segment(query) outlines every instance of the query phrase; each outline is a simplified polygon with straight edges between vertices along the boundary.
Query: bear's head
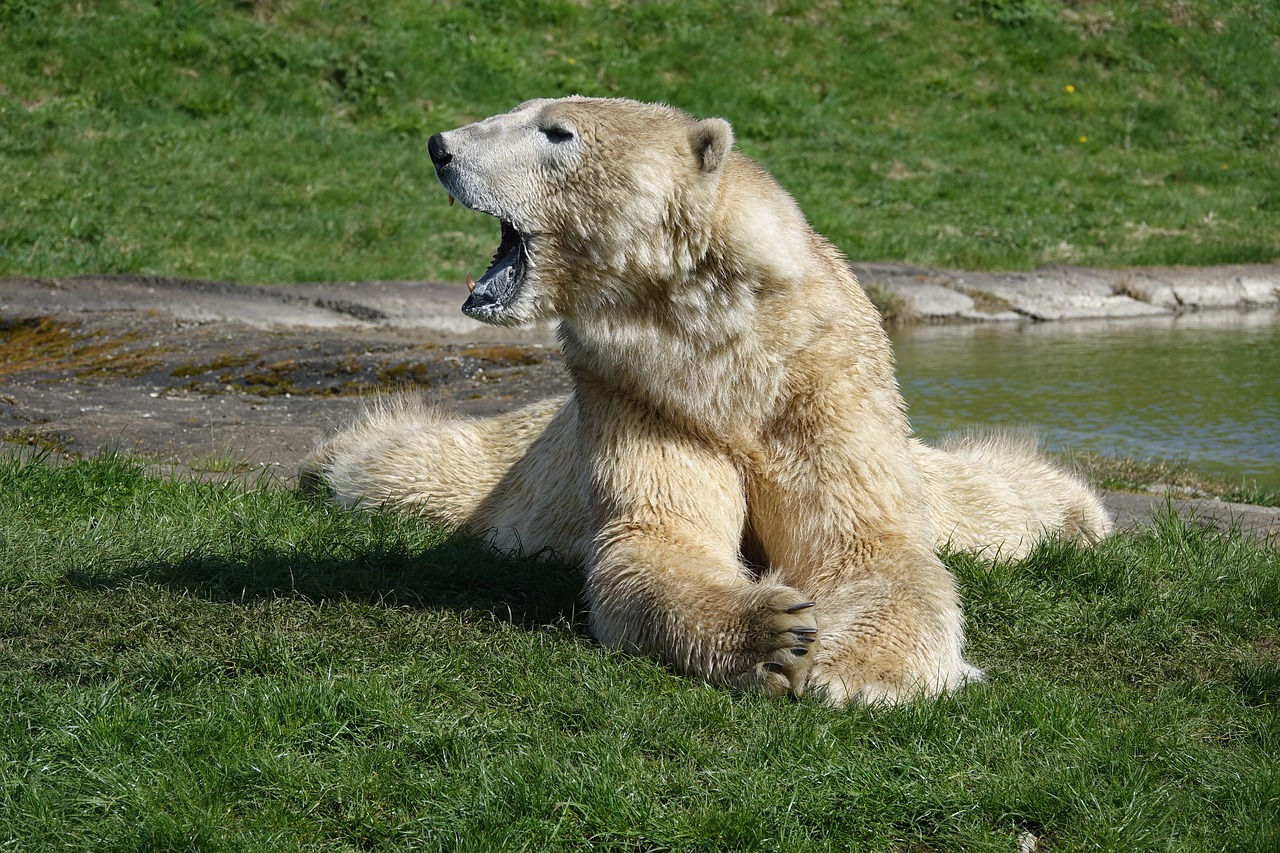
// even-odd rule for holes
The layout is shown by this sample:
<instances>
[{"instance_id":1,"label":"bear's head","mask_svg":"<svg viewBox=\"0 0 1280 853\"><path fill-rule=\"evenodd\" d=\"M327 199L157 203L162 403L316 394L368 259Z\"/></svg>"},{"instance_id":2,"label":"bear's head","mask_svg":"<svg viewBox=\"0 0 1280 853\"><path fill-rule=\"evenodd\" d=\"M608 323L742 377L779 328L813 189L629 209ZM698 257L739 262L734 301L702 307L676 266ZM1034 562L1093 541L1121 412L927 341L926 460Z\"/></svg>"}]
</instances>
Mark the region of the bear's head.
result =
<instances>
[{"instance_id":1,"label":"bear's head","mask_svg":"<svg viewBox=\"0 0 1280 853\"><path fill-rule=\"evenodd\" d=\"M720 180L734 142L730 125L718 117L697 121L675 108L626 100L575 98L527 101L510 112L431 137L427 146L439 180L451 196L468 208L495 216L501 222L501 241L490 267L477 281L462 311L487 323L508 325L606 310L653 288L665 288L696 273L709 248Z\"/></svg>"}]
</instances>

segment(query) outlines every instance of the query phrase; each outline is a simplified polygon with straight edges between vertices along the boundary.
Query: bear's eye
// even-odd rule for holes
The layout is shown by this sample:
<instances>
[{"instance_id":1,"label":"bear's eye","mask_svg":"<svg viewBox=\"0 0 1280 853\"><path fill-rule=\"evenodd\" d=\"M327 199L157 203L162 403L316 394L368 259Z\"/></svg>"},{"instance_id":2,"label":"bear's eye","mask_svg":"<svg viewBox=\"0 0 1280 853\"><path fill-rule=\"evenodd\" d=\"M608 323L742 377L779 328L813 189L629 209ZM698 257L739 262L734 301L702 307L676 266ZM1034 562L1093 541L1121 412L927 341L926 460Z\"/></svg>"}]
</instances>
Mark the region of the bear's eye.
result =
<instances>
[{"instance_id":1,"label":"bear's eye","mask_svg":"<svg viewBox=\"0 0 1280 853\"><path fill-rule=\"evenodd\" d=\"M570 141L574 138L575 134L573 129L565 124L554 124L544 125L539 128L540 132L552 143L562 143Z\"/></svg>"}]
</instances>

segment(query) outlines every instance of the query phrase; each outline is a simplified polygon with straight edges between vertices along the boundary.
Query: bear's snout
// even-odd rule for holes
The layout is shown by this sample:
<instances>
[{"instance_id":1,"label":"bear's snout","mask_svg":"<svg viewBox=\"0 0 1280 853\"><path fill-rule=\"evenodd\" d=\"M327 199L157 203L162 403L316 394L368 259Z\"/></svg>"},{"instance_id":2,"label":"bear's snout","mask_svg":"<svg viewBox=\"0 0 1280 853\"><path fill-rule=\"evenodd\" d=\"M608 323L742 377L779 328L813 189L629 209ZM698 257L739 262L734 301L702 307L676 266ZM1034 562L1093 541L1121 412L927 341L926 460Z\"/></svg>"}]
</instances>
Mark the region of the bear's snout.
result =
<instances>
[{"instance_id":1,"label":"bear's snout","mask_svg":"<svg viewBox=\"0 0 1280 853\"><path fill-rule=\"evenodd\" d=\"M452 162L453 156L449 151L444 141L442 133L437 133L430 137L427 144L429 155L437 171Z\"/></svg>"}]
</instances>

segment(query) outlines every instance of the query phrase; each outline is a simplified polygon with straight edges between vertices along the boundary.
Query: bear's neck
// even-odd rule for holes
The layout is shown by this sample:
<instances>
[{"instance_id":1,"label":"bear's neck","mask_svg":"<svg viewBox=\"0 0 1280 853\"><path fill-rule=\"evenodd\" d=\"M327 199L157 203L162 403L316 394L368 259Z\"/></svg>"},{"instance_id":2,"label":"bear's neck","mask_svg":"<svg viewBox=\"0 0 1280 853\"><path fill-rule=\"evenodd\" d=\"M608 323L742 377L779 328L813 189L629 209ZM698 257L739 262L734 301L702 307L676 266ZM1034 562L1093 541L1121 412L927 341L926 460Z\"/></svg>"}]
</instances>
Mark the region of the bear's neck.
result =
<instances>
[{"instance_id":1,"label":"bear's neck","mask_svg":"<svg viewBox=\"0 0 1280 853\"><path fill-rule=\"evenodd\" d=\"M769 355L756 343L743 338L723 340L716 347L690 336L666 334L654 327L611 321L586 327L562 321L559 332L567 368L580 395L622 398L652 415L710 432L724 433L731 422L734 432L753 430L777 397L783 361Z\"/></svg>"},{"instance_id":2,"label":"bear's neck","mask_svg":"<svg viewBox=\"0 0 1280 853\"><path fill-rule=\"evenodd\" d=\"M754 431L778 402L786 362L817 335L813 315L793 298L800 289L793 283L718 276L663 284L661 299L647 298L562 318L559 332L567 368L581 394L605 394L625 398L652 414L722 434Z\"/></svg>"}]
</instances>

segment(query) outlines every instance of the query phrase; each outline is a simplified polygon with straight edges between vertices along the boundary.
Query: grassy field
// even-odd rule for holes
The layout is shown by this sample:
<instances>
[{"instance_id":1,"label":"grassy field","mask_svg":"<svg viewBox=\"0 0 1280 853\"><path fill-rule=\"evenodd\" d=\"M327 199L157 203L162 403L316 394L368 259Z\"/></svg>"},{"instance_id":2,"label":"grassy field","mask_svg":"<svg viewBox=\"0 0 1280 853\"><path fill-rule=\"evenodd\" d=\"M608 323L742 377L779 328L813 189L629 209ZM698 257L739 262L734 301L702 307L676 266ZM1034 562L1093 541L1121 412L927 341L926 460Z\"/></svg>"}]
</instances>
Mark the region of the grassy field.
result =
<instances>
[{"instance_id":1,"label":"grassy field","mask_svg":"<svg viewBox=\"0 0 1280 853\"><path fill-rule=\"evenodd\" d=\"M140 463L113 457L55 465L0 456L0 851L499 849L1017 850L1280 849L1280 552L1235 535L1211 534L1169 515L1150 531L1117 536L1093 552L1051 543L1020 563L991 565L953 554L970 621L971 657L990 679L956 696L897 710L831 710L718 690L602 648L584 634L578 574L554 565L495 556L433 528L389 515L344 515L271 482L214 485L145 476ZM661 100L733 121L740 145L791 188L816 224L854 258L974 268L1280 260L1279 5L1260 2L969 0L828 3L326 2L319 0L0 0L0 276L151 272L247 282L461 277L481 270L497 239L491 222L447 208L424 157L428 135L534 97L577 92ZM1151 476L1130 466L1105 474L1120 483Z\"/></svg>"},{"instance_id":2,"label":"grassy field","mask_svg":"<svg viewBox=\"0 0 1280 853\"><path fill-rule=\"evenodd\" d=\"M965 0L881 2L588 2L330 3L317 0L97 0L7 0L0 4L0 274L153 273L253 281L457 278L484 267L497 237L490 222L447 209L423 151L430 133L509 108L526 97L578 93L660 100L733 121L741 148L764 163L794 192L817 226L856 260L899 260L962 268L1023 268L1051 262L1109 265L1272 261L1280 257L1280 134L1275 81L1280 79L1280 5L1268 2Z\"/></svg>"},{"instance_id":3,"label":"grassy field","mask_svg":"<svg viewBox=\"0 0 1280 853\"><path fill-rule=\"evenodd\" d=\"M1118 536L1094 552L1050 544L1018 564L989 565L953 555L970 619L971 658L987 670L990 681L953 697L894 711L845 710L736 694L674 676L652 662L605 651L583 634L577 574L550 565L492 557L430 528L387 515L351 516L269 484L215 485L150 478L128 460L107 458L61 466L0 460L0 851L502 849L1015 850L1033 836L1040 850L1273 850L1280 846L1280 636L1280 552L1166 517L1152 531Z\"/></svg>"}]
</instances>

